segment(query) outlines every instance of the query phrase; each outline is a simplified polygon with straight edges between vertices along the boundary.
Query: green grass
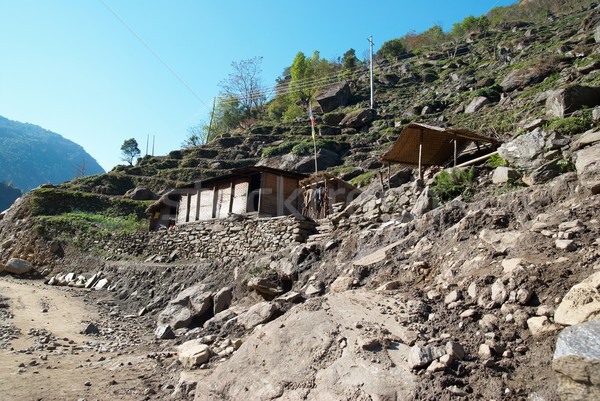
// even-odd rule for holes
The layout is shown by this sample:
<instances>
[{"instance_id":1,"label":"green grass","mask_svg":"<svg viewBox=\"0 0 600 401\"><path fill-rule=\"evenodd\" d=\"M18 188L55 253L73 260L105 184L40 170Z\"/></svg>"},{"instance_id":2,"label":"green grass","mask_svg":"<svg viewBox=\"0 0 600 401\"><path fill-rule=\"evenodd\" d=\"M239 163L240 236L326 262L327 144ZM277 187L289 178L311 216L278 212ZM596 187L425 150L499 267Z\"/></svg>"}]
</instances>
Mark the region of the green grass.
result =
<instances>
[{"instance_id":1,"label":"green grass","mask_svg":"<svg viewBox=\"0 0 600 401\"><path fill-rule=\"evenodd\" d=\"M572 135L580 133L586 131L591 128L592 124L590 112L585 112L583 116L578 117L574 117L558 118L548 121L543 127L548 130L556 131L561 134L566 135Z\"/></svg>"},{"instance_id":2,"label":"green grass","mask_svg":"<svg viewBox=\"0 0 600 401\"><path fill-rule=\"evenodd\" d=\"M374 171L368 171L350 180L350 183L356 187L359 188L368 186L376 176L376 172Z\"/></svg>"},{"instance_id":3,"label":"green grass","mask_svg":"<svg viewBox=\"0 0 600 401\"><path fill-rule=\"evenodd\" d=\"M139 219L134 213L127 216L107 216L102 214L80 211L74 211L58 215L53 215L37 216L37 230L42 235L69 243L78 243L81 237L106 238L116 234L130 234L147 230L147 219Z\"/></svg>"},{"instance_id":4,"label":"green grass","mask_svg":"<svg viewBox=\"0 0 600 401\"><path fill-rule=\"evenodd\" d=\"M437 195L438 198L443 204L461 195L467 198L472 195L473 189L473 184L475 177L475 171L473 168L465 169L454 168L449 171L445 170L441 171L435 178L431 188Z\"/></svg>"}]
</instances>

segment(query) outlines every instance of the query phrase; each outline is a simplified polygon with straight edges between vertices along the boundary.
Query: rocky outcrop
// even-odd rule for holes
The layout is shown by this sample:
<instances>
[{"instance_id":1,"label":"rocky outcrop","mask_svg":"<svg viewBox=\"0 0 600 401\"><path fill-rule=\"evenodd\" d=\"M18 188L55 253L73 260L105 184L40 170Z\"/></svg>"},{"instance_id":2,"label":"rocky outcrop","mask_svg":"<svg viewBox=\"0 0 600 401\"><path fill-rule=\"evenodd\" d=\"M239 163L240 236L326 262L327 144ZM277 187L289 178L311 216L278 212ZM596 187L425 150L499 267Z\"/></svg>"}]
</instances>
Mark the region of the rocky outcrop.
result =
<instances>
[{"instance_id":1,"label":"rocky outcrop","mask_svg":"<svg viewBox=\"0 0 600 401\"><path fill-rule=\"evenodd\" d=\"M538 156L542 154L545 144L544 132L538 128L530 132L519 136L512 140L501 145L498 149L498 154L512 165L529 169L535 168L543 163Z\"/></svg>"},{"instance_id":2,"label":"rocky outcrop","mask_svg":"<svg viewBox=\"0 0 600 401\"><path fill-rule=\"evenodd\" d=\"M557 90L551 92L546 101L546 115L553 117L558 117L562 118L575 111L580 109L585 106L588 107L592 107L600 104L600 88L596 87L580 86L576 85L571 87Z\"/></svg>"},{"instance_id":3,"label":"rocky outcrop","mask_svg":"<svg viewBox=\"0 0 600 401\"><path fill-rule=\"evenodd\" d=\"M572 287L569 291L563 298L554 315L554 319L556 323L564 325L575 325L589 320L598 319L600 316L600 272L596 272L578 284Z\"/></svg>"},{"instance_id":4,"label":"rocky outcrop","mask_svg":"<svg viewBox=\"0 0 600 401\"><path fill-rule=\"evenodd\" d=\"M346 115L343 119L339 124L340 126L359 129L368 124L374 119L375 115L375 111L372 109L364 109L360 110L354 111Z\"/></svg>"},{"instance_id":5,"label":"rocky outcrop","mask_svg":"<svg viewBox=\"0 0 600 401\"><path fill-rule=\"evenodd\" d=\"M9 259L4 268L5 272L20 275L31 273L34 269L34 266L30 262L26 260L14 258Z\"/></svg>"},{"instance_id":6,"label":"rocky outcrop","mask_svg":"<svg viewBox=\"0 0 600 401\"><path fill-rule=\"evenodd\" d=\"M559 334L556 344L552 366L558 378L558 384L557 393L563 401L579 401L600 399L600 319L580 324L566 328Z\"/></svg>"},{"instance_id":7,"label":"rocky outcrop","mask_svg":"<svg viewBox=\"0 0 600 401\"><path fill-rule=\"evenodd\" d=\"M205 284L197 284L180 292L179 295L170 301L168 305L158 316L158 325L164 325L168 324L175 329L189 326L194 319L200 318L208 312L212 314L213 298L213 294Z\"/></svg>"},{"instance_id":8,"label":"rocky outcrop","mask_svg":"<svg viewBox=\"0 0 600 401\"><path fill-rule=\"evenodd\" d=\"M581 183L594 194L600 193L600 143L580 150L575 153L575 166Z\"/></svg>"},{"instance_id":9,"label":"rocky outcrop","mask_svg":"<svg viewBox=\"0 0 600 401\"><path fill-rule=\"evenodd\" d=\"M328 113L334 110L339 107L347 105L351 95L350 88L346 82L341 82L329 88L327 91L316 96L316 100L319 105L324 113Z\"/></svg>"}]
</instances>

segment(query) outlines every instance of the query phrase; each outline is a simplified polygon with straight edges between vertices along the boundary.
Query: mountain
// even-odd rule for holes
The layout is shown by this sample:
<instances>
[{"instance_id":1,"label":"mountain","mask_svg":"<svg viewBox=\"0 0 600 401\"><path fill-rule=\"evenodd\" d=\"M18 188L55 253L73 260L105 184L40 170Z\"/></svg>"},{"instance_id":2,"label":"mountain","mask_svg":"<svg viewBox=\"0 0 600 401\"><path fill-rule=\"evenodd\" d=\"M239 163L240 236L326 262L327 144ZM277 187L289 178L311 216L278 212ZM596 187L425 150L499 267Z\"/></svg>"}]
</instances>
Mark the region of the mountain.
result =
<instances>
[{"instance_id":1,"label":"mountain","mask_svg":"<svg viewBox=\"0 0 600 401\"><path fill-rule=\"evenodd\" d=\"M98 174L105 172L94 158L90 155L79 145L55 133L42 128L36 125L14 121L0 116L0 182L10 182L16 187L26 191L48 182L58 184L72 179L80 175Z\"/></svg>"}]
</instances>

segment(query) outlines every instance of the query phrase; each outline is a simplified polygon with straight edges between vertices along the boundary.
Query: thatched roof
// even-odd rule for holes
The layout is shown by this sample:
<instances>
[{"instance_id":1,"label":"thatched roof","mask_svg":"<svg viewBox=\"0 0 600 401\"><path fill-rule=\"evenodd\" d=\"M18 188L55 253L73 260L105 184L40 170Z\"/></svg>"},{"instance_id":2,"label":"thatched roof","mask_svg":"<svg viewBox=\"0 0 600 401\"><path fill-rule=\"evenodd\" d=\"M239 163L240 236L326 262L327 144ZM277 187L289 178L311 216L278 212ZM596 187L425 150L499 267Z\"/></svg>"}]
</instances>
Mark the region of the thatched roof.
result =
<instances>
[{"instance_id":1,"label":"thatched roof","mask_svg":"<svg viewBox=\"0 0 600 401\"><path fill-rule=\"evenodd\" d=\"M412 165L419 165L419 146L422 139L422 157L421 164L425 166L432 165L442 165L454 157L454 139L456 139L457 148L459 152L463 149L471 142L478 142L489 143L495 146L500 144L497 140L479 135L467 129L459 128L443 128L417 123L409 123L402 131L392 148L382 156L382 161Z\"/></svg>"}]
</instances>

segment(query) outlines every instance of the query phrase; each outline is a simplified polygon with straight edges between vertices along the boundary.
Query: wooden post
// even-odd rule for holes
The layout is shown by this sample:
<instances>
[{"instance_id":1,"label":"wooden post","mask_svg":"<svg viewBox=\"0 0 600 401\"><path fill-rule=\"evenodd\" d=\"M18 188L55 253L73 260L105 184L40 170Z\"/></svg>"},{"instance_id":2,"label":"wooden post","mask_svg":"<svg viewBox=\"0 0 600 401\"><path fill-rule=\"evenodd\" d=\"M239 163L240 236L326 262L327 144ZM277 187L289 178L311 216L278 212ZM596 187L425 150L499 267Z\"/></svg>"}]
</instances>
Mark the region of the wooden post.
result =
<instances>
[{"instance_id":1,"label":"wooden post","mask_svg":"<svg viewBox=\"0 0 600 401\"><path fill-rule=\"evenodd\" d=\"M234 181L233 179L230 185L230 197L229 202L228 213L231 213L232 211L233 202L234 198L234 190L235 188Z\"/></svg>"},{"instance_id":2,"label":"wooden post","mask_svg":"<svg viewBox=\"0 0 600 401\"><path fill-rule=\"evenodd\" d=\"M422 167L422 160L423 140L423 129L421 129L419 139L420 139L419 148L419 154L418 165L419 173L418 175L420 180L424 179L423 178Z\"/></svg>"},{"instance_id":3,"label":"wooden post","mask_svg":"<svg viewBox=\"0 0 600 401\"><path fill-rule=\"evenodd\" d=\"M380 169L379 173L380 185L381 183L382 191L384 191L385 190L383 177L383 173Z\"/></svg>"},{"instance_id":4,"label":"wooden post","mask_svg":"<svg viewBox=\"0 0 600 401\"><path fill-rule=\"evenodd\" d=\"M216 218L216 211L218 203L218 197L217 184L215 184L213 188L213 200L212 209L211 218Z\"/></svg>"},{"instance_id":5,"label":"wooden post","mask_svg":"<svg viewBox=\"0 0 600 401\"><path fill-rule=\"evenodd\" d=\"M263 178L263 174L260 174L260 180L258 192L258 202L257 213L257 217L260 217L260 213L262 201L262 188Z\"/></svg>"},{"instance_id":6,"label":"wooden post","mask_svg":"<svg viewBox=\"0 0 600 401\"><path fill-rule=\"evenodd\" d=\"M390 186L391 168L391 163L389 162L387 162L387 177L388 189L392 186Z\"/></svg>"},{"instance_id":7,"label":"wooden post","mask_svg":"<svg viewBox=\"0 0 600 401\"><path fill-rule=\"evenodd\" d=\"M456 167L457 161L457 136L455 132L454 135L454 140L453 138L454 146L454 167Z\"/></svg>"}]
</instances>

